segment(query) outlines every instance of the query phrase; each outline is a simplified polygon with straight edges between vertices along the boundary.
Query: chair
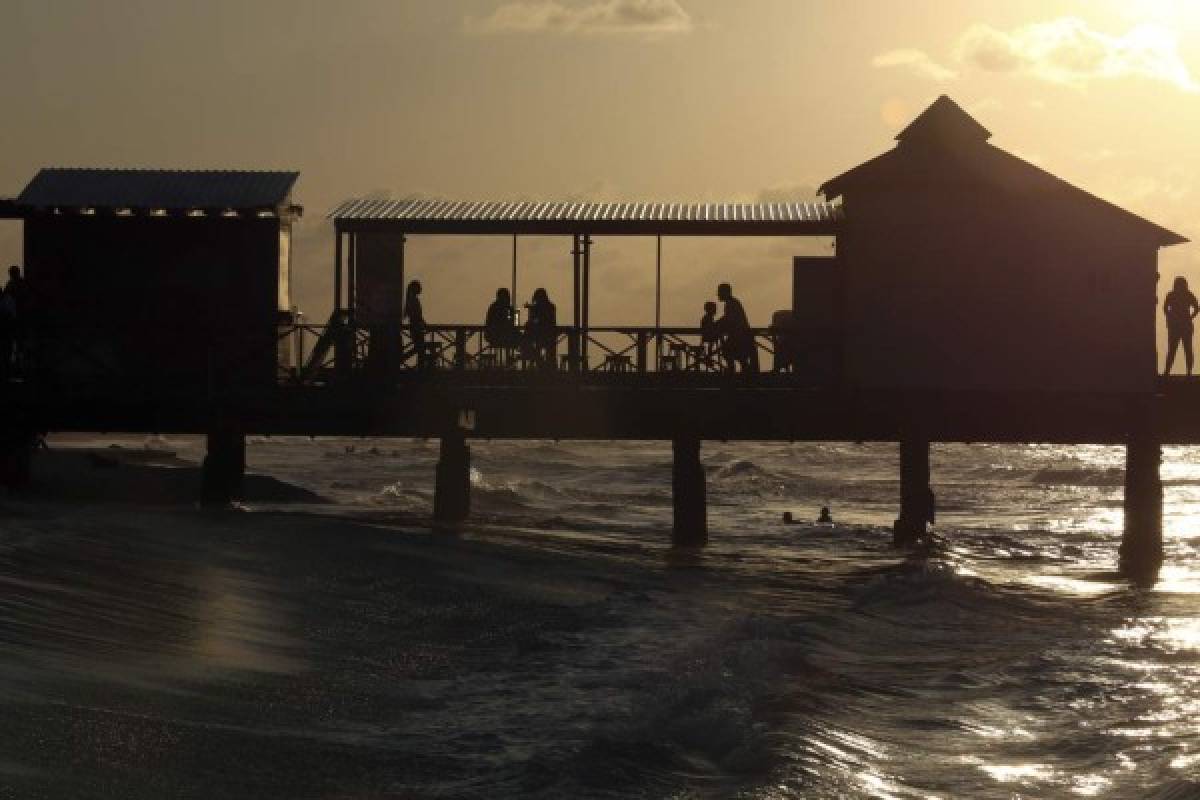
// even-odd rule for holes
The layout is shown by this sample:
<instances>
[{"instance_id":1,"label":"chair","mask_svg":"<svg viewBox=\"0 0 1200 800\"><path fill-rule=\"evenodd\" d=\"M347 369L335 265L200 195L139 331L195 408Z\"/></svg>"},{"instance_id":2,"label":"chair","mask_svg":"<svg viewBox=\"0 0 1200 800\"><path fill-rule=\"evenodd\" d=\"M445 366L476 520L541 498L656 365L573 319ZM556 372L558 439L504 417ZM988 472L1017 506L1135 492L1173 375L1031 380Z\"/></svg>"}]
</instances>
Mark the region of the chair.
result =
<instances>
[{"instance_id":1,"label":"chair","mask_svg":"<svg viewBox=\"0 0 1200 800\"><path fill-rule=\"evenodd\" d=\"M620 354L608 354L604 360L603 369L609 372L628 372L632 370L632 361L629 356Z\"/></svg>"}]
</instances>

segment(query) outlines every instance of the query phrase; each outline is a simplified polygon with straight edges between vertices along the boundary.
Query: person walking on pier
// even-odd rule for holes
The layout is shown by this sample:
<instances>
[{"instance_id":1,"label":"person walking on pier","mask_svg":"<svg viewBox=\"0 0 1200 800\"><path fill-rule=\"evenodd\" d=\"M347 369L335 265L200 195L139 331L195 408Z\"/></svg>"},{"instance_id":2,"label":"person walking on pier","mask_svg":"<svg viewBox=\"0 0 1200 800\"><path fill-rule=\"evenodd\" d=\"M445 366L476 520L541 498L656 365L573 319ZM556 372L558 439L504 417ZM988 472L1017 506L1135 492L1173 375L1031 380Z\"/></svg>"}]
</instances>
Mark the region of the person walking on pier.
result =
<instances>
[{"instance_id":1,"label":"person walking on pier","mask_svg":"<svg viewBox=\"0 0 1200 800\"><path fill-rule=\"evenodd\" d=\"M528 317L525 330L527 344L535 361L542 367L553 369L557 337L555 305L551 302L545 289L539 287L534 291L531 302L528 306Z\"/></svg>"},{"instance_id":2,"label":"person walking on pier","mask_svg":"<svg viewBox=\"0 0 1200 800\"><path fill-rule=\"evenodd\" d=\"M723 339L722 351L729 365L729 370L734 371L735 365L739 365L743 373L757 373L759 368L757 350L746 313L740 301L733 296L730 284L722 282L717 289L717 297L724 305L724 314L717 324Z\"/></svg>"},{"instance_id":3,"label":"person walking on pier","mask_svg":"<svg viewBox=\"0 0 1200 800\"><path fill-rule=\"evenodd\" d=\"M426 341L426 324L421 303L419 297L422 291L421 283L417 280L412 280L407 287L404 308L404 316L408 319L410 336L416 355L418 369L425 370L428 366L428 349Z\"/></svg>"},{"instance_id":4,"label":"person walking on pier","mask_svg":"<svg viewBox=\"0 0 1200 800\"><path fill-rule=\"evenodd\" d=\"M1174 280L1173 288L1164 299L1163 310L1166 318L1168 337L1168 351L1163 375L1170 375L1178 347L1182 343L1187 374L1191 376L1194 364L1193 343L1194 319L1200 311L1196 296L1191 292L1185 277L1179 276Z\"/></svg>"}]
</instances>

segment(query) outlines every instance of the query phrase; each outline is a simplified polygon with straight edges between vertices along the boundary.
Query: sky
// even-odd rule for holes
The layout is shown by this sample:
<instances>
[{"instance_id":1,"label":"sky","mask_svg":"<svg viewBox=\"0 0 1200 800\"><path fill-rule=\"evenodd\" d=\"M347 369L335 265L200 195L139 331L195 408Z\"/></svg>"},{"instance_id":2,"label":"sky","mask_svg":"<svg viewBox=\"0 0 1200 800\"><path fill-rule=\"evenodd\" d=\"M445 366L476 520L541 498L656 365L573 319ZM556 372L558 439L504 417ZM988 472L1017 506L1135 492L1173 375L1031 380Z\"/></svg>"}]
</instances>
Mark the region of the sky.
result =
<instances>
[{"instance_id":1,"label":"sky","mask_svg":"<svg viewBox=\"0 0 1200 800\"><path fill-rule=\"evenodd\" d=\"M367 195L465 200L562 199L694 202L812 199L821 182L891 147L895 133L941 93L949 94L993 133L992 143L1191 239L1200 240L1200 5L1189 0L739 0L324 0L0 1L0 196L17 194L40 166L291 169L302 172L295 199L306 208L294 245L294 301L313 318L328 314L333 244L326 212L340 200ZM790 256L830 252L828 240L665 240L663 322L694 325L719 280L731 280L756 325L790 304ZM496 287L508 284L510 241L412 237L406 261L409 274L423 280L426 317L435 322L479 322ZM593 325L653 322L654 242L599 238L593 254ZM522 240L519 296L543 284L564 308L570 285L569 239ZM1184 245L1162 251L1160 272L1200 281L1200 246ZM0 223L0 261L20 262L19 223Z\"/></svg>"}]
</instances>

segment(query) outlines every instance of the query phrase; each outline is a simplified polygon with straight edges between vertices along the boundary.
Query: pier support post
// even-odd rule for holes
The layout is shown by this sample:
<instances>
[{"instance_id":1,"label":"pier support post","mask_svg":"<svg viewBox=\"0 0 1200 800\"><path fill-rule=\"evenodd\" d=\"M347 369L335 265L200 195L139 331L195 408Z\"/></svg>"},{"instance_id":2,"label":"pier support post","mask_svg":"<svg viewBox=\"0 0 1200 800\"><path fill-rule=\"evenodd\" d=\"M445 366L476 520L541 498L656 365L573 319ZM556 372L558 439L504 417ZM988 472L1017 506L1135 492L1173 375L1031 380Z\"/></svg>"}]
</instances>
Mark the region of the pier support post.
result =
<instances>
[{"instance_id":1,"label":"pier support post","mask_svg":"<svg viewBox=\"0 0 1200 800\"><path fill-rule=\"evenodd\" d=\"M202 467L201 504L208 506L222 506L242 498L245 464L245 434L228 426L222 425L214 428L207 434L207 450Z\"/></svg>"},{"instance_id":2,"label":"pier support post","mask_svg":"<svg viewBox=\"0 0 1200 800\"><path fill-rule=\"evenodd\" d=\"M1119 570L1124 577L1139 585L1154 585L1163 561L1162 515L1163 509L1163 490L1160 476L1161 448L1153 436L1138 435L1130 438L1126 447L1126 461L1124 509L1124 531L1119 553Z\"/></svg>"},{"instance_id":3,"label":"pier support post","mask_svg":"<svg viewBox=\"0 0 1200 800\"><path fill-rule=\"evenodd\" d=\"M470 508L470 449L462 432L456 431L446 434L441 438L439 460L436 468L434 506L434 520L436 524L456 524L467 518Z\"/></svg>"},{"instance_id":4,"label":"pier support post","mask_svg":"<svg viewBox=\"0 0 1200 800\"><path fill-rule=\"evenodd\" d=\"M913 545L935 519L935 499L930 484L930 444L926 438L906 437L900 441L901 512L894 524L894 546L901 547Z\"/></svg>"},{"instance_id":5,"label":"pier support post","mask_svg":"<svg viewBox=\"0 0 1200 800\"><path fill-rule=\"evenodd\" d=\"M706 500L705 474L700 459L700 441L698 437L686 436L673 439L673 465L672 478L673 500L673 545L677 547L702 547L707 543Z\"/></svg>"}]
</instances>

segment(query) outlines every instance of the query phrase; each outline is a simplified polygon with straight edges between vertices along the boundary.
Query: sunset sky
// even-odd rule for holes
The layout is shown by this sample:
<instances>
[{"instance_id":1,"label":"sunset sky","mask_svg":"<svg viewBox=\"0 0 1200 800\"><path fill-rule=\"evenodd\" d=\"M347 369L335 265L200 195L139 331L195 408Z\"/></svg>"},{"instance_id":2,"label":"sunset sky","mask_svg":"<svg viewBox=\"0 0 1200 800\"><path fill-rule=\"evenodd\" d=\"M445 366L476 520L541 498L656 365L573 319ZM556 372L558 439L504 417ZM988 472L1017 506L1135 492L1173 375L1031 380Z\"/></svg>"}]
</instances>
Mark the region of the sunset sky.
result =
<instances>
[{"instance_id":1,"label":"sunset sky","mask_svg":"<svg viewBox=\"0 0 1200 800\"><path fill-rule=\"evenodd\" d=\"M1200 232L1200 3L1164 0L958 0L855 1L781 0L443 0L330 3L306 0L235 2L57 2L0 0L0 143L0 195L15 195L41 165L296 169L303 173L296 197L307 209L295 247L299 304L315 316L326 314L332 240L325 212L340 199L374 193L468 199L560 199L700 201L811 198L820 182L890 147L896 131L938 95L947 92L994 133L993 143L1194 240ZM788 303L791 254L828 251L820 241L729 242L669 240L664 246L666 321L694 323L718 279L731 279L758 325ZM408 268L426 283L426 314L434 321L477 321L496 286L508 283L508 242L413 239ZM645 323L653 320L653 242L600 240L594 258L594 323ZM569 240L532 240L524 245L520 295L542 283L566 306ZM1187 245L1163 251L1162 272L1200 279L1200 247ZM0 258L19 261L18 225L0 224Z\"/></svg>"}]
</instances>

